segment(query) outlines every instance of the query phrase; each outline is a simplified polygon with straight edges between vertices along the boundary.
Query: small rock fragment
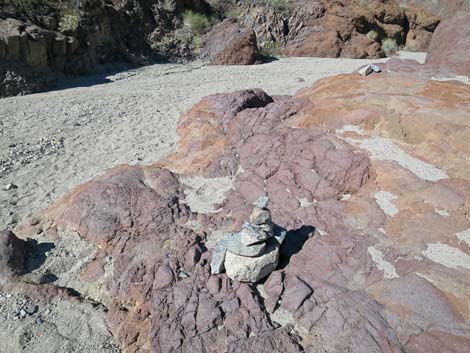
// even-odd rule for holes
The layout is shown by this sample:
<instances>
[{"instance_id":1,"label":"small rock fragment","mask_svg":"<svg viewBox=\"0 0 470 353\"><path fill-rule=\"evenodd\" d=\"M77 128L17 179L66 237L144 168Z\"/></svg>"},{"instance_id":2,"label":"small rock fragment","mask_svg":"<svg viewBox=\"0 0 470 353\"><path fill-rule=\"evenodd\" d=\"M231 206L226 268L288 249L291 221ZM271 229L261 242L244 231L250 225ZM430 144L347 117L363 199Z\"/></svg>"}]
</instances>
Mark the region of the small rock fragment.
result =
<instances>
[{"instance_id":1,"label":"small rock fragment","mask_svg":"<svg viewBox=\"0 0 470 353\"><path fill-rule=\"evenodd\" d=\"M12 183L7 184L4 188L5 191L14 190L12 189L17 189L18 187L18 186Z\"/></svg>"},{"instance_id":2,"label":"small rock fragment","mask_svg":"<svg viewBox=\"0 0 470 353\"><path fill-rule=\"evenodd\" d=\"M374 71L371 65L368 65L363 67L358 70L358 73L363 76L367 76L374 72Z\"/></svg>"},{"instance_id":3,"label":"small rock fragment","mask_svg":"<svg viewBox=\"0 0 470 353\"><path fill-rule=\"evenodd\" d=\"M224 263L226 255L227 247L227 239L222 239L217 242L217 244L212 253L212 257L210 266L211 268L211 274L219 274L223 272L225 270Z\"/></svg>"},{"instance_id":4,"label":"small rock fragment","mask_svg":"<svg viewBox=\"0 0 470 353\"><path fill-rule=\"evenodd\" d=\"M278 241L279 245L283 245L282 244L284 241L287 234L287 231L284 230L274 235L274 238Z\"/></svg>"},{"instance_id":5,"label":"small rock fragment","mask_svg":"<svg viewBox=\"0 0 470 353\"><path fill-rule=\"evenodd\" d=\"M268 233L264 232L261 228L257 227L254 226L248 223L245 223L242 227L241 232L240 230L241 239L241 243L246 246L247 246L261 242L266 241L270 236Z\"/></svg>"},{"instance_id":6,"label":"small rock fragment","mask_svg":"<svg viewBox=\"0 0 470 353\"><path fill-rule=\"evenodd\" d=\"M252 212L250 216L250 222L255 225L260 225L265 224L269 222L271 222L271 215L269 211L258 207L255 207Z\"/></svg>"},{"instance_id":7,"label":"small rock fragment","mask_svg":"<svg viewBox=\"0 0 470 353\"><path fill-rule=\"evenodd\" d=\"M246 246L241 243L241 233L235 233L230 238L227 243L227 251L237 255L251 257L255 257L261 255L265 249L266 245L265 243L259 243Z\"/></svg>"},{"instance_id":8,"label":"small rock fragment","mask_svg":"<svg viewBox=\"0 0 470 353\"><path fill-rule=\"evenodd\" d=\"M255 201L254 205L259 208L264 209L266 209L269 203L269 198L266 196L260 196L257 201Z\"/></svg>"},{"instance_id":9,"label":"small rock fragment","mask_svg":"<svg viewBox=\"0 0 470 353\"><path fill-rule=\"evenodd\" d=\"M37 312L38 308L38 306L33 304L28 304L24 309L27 314L32 315Z\"/></svg>"},{"instance_id":10,"label":"small rock fragment","mask_svg":"<svg viewBox=\"0 0 470 353\"><path fill-rule=\"evenodd\" d=\"M158 269L155 275L155 278L153 284L153 288L157 290L163 289L166 288L171 285L174 280L174 275L170 267L166 266L167 265L163 265L158 268Z\"/></svg>"},{"instance_id":11,"label":"small rock fragment","mask_svg":"<svg viewBox=\"0 0 470 353\"><path fill-rule=\"evenodd\" d=\"M380 73L381 71L381 69L379 65L375 64L372 64L370 65L372 69L375 73Z\"/></svg>"}]
</instances>

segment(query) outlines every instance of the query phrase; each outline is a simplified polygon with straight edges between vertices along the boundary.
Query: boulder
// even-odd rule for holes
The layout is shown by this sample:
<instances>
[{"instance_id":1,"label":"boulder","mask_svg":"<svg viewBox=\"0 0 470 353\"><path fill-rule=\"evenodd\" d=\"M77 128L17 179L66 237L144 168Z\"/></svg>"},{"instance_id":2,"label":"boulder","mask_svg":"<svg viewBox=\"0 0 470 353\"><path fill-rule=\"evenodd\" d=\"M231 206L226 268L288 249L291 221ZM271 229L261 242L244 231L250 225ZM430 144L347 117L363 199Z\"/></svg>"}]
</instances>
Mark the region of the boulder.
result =
<instances>
[{"instance_id":1,"label":"boulder","mask_svg":"<svg viewBox=\"0 0 470 353\"><path fill-rule=\"evenodd\" d=\"M214 221L197 218L183 202L184 190L176 175L163 168L154 166L120 166L77 188L56 203L43 214L42 225L57 226L59 231L73 230L97 247L98 252L89 265L108 257L112 257L113 271L111 277L100 271L94 281L103 281L103 300L108 309L108 321L117 341L127 349L136 351L143 347L149 347L152 352L198 352L202 346L217 346L222 351L231 353L254 352L266 352L265 347L288 353L299 353L303 351L298 343L298 338L291 336L286 329L275 327L261 305L254 289L242 283L233 282L224 275L211 276L207 260L210 255L202 244L205 239L205 233L196 234L188 226L189 220L201 222L202 229L208 228Z\"/></svg>"},{"instance_id":2,"label":"boulder","mask_svg":"<svg viewBox=\"0 0 470 353\"><path fill-rule=\"evenodd\" d=\"M432 0L400 0L396 1L401 5L406 7L413 6L418 6L421 8L425 9L434 15L442 19L447 19L452 17L458 12L467 10L470 5L470 0L442 0L438 1Z\"/></svg>"},{"instance_id":3,"label":"boulder","mask_svg":"<svg viewBox=\"0 0 470 353\"><path fill-rule=\"evenodd\" d=\"M415 51L427 51L432 38L432 35L440 21L439 18L433 15L427 10L423 8L415 6L407 6L405 11L409 24L409 28L406 39L406 48Z\"/></svg>"},{"instance_id":4,"label":"boulder","mask_svg":"<svg viewBox=\"0 0 470 353\"><path fill-rule=\"evenodd\" d=\"M232 19L226 19L212 28L210 32L203 37L203 42L202 46L201 59L209 61L212 65L252 65L258 62L260 57L255 33L252 29L244 28L236 21Z\"/></svg>"},{"instance_id":5,"label":"boulder","mask_svg":"<svg viewBox=\"0 0 470 353\"><path fill-rule=\"evenodd\" d=\"M25 253L25 242L17 237L14 233L8 230L2 230L0 233L0 283L6 280L15 275L19 274L23 271L24 267Z\"/></svg>"},{"instance_id":6,"label":"boulder","mask_svg":"<svg viewBox=\"0 0 470 353\"><path fill-rule=\"evenodd\" d=\"M228 276L232 279L237 281L254 283L265 277L275 270L278 264L279 258L279 243L271 241L267 243L266 247L262 255L255 257L249 257L237 255L227 251L225 262L225 268Z\"/></svg>"},{"instance_id":7,"label":"boulder","mask_svg":"<svg viewBox=\"0 0 470 353\"><path fill-rule=\"evenodd\" d=\"M341 41L338 36L336 31L330 31L326 32L320 31L314 28L305 28L300 31L298 36L294 39L288 42L283 52L287 56L301 57L305 56L322 57L331 57L335 58L340 56L341 52Z\"/></svg>"},{"instance_id":8,"label":"boulder","mask_svg":"<svg viewBox=\"0 0 470 353\"><path fill-rule=\"evenodd\" d=\"M369 58L381 58L386 56L380 44L376 41L364 35L360 34L357 34L352 36L350 41L345 44L342 50L341 55L343 57L362 59Z\"/></svg>"},{"instance_id":9,"label":"boulder","mask_svg":"<svg viewBox=\"0 0 470 353\"><path fill-rule=\"evenodd\" d=\"M445 70L454 74L470 76L470 59L468 55L470 51L470 26L468 25L470 20L470 12L466 11L458 12L454 17L447 20L442 21L438 26L432 38L426 60L426 64L431 66L438 67L441 71Z\"/></svg>"}]
</instances>

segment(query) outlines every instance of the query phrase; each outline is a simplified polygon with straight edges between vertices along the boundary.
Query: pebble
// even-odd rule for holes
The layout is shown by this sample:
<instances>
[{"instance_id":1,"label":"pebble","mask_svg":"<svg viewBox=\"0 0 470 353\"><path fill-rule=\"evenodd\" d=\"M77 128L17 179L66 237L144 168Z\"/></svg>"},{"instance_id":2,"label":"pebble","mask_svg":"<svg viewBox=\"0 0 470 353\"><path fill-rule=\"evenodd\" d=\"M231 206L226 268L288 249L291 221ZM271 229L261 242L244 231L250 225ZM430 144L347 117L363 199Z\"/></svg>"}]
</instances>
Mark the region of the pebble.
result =
<instances>
[{"instance_id":1,"label":"pebble","mask_svg":"<svg viewBox=\"0 0 470 353\"><path fill-rule=\"evenodd\" d=\"M18 187L18 186L12 183L7 184L4 188L5 191L14 190L12 189L17 189Z\"/></svg>"},{"instance_id":2,"label":"pebble","mask_svg":"<svg viewBox=\"0 0 470 353\"><path fill-rule=\"evenodd\" d=\"M30 221L30 225L33 226L38 225L40 221L38 218L31 218Z\"/></svg>"},{"instance_id":3,"label":"pebble","mask_svg":"<svg viewBox=\"0 0 470 353\"><path fill-rule=\"evenodd\" d=\"M363 76L367 76L374 72L373 67L372 69L371 65L366 65L368 66L362 67L362 68L358 70L358 73Z\"/></svg>"},{"instance_id":4,"label":"pebble","mask_svg":"<svg viewBox=\"0 0 470 353\"><path fill-rule=\"evenodd\" d=\"M375 64L372 64L370 65L372 69L375 73L380 73L381 71L381 69L379 65Z\"/></svg>"},{"instance_id":5,"label":"pebble","mask_svg":"<svg viewBox=\"0 0 470 353\"><path fill-rule=\"evenodd\" d=\"M181 271L180 273L179 271L178 277L181 279L189 278L190 276L187 272L183 271Z\"/></svg>"},{"instance_id":6,"label":"pebble","mask_svg":"<svg viewBox=\"0 0 470 353\"><path fill-rule=\"evenodd\" d=\"M23 309L30 315L32 315L38 311L38 306L33 304L29 304Z\"/></svg>"}]
</instances>

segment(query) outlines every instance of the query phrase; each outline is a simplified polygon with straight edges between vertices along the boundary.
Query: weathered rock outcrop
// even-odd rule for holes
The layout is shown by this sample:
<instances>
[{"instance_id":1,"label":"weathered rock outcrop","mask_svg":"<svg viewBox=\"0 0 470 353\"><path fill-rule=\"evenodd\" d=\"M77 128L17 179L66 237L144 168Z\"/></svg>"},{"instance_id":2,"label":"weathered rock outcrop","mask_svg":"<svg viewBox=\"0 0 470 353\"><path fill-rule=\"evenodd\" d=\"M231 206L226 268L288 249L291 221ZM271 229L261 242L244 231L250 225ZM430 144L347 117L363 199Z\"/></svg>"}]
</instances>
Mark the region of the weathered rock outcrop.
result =
<instances>
[{"instance_id":1,"label":"weathered rock outcrop","mask_svg":"<svg viewBox=\"0 0 470 353\"><path fill-rule=\"evenodd\" d=\"M361 352L386 351L424 352L432 347L459 353L470 341L467 304L470 283L466 279L470 270L468 247L470 223L467 217L470 179L466 156L470 129L466 102L470 97L470 87L458 83L431 81L425 67L422 73L396 72L384 66L384 73L365 78L358 75L343 75L327 79L289 99L274 97L275 102L263 107L243 110L227 121L223 112L214 105L208 109L210 98L183 118L179 150L186 152L169 157L165 165L181 172L212 176L235 175L235 190L229 193L224 210L236 221L241 222L249 215L249 204L259 195L267 192L272 201L271 208L274 222L294 231L286 239L296 234L301 245L286 254L287 244L281 254L287 264L279 274L273 273L266 283L268 295L267 306L275 309L279 300L282 309L290 311L303 331L315 332L312 347L338 352L348 349ZM201 120L204 110L215 134L209 133L205 144L203 127L187 120ZM296 230L310 224L317 228L316 235L309 239ZM195 141L183 127L190 128ZM324 131L335 132L323 136Z\"/></svg>"},{"instance_id":2,"label":"weathered rock outcrop","mask_svg":"<svg viewBox=\"0 0 470 353\"><path fill-rule=\"evenodd\" d=\"M406 7L415 5L428 10L434 15L439 17L443 19L447 19L454 16L457 12L462 11L470 11L470 0L441 0L437 1L431 0L398 0L399 4Z\"/></svg>"},{"instance_id":3,"label":"weathered rock outcrop","mask_svg":"<svg viewBox=\"0 0 470 353\"><path fill-rule=\"evenodd\" d=\"M99 296L109 309L108 316L114 334L125 352L187 352L191 351L262 352L274 351L301 352L297 338L271 322L254 289L249 285L233 282L225 276L210 275L209 263L210 255L204 245L205 233L192 231L190 224L198 221L208 225L210 221L193 213L183 203L183 186L179 183L177 175L157 166L143 167L122 166L114 169L102 176L78 188L47 211L44 217L53 223L41 223L45 229L74 230L100 249L83 270L81 274L84 286L105 280L104 292ZM106 260L112 257L113 275L109 278L104 277Z\"/></svg>"},{"instance_id":4,"label":"weathered rock outcrop","mask_svg":"<svg viewBox=\"0 0 470 353\"><path fill-rule=\"evenodd\" d=\"M456 13L454 17L444 21L439 25L432 39L428 54L426 59L426 63L431 66L438 67L441 71L445 70L457 74L470 76L470 59L468 54L470 51L470 11Z\"/></svg>"},{"instance_id":5,"label":"weathered rock outcrop","mask_svg":"<svg viewBox=\"0 0 470 353\"><path fill-rule=\"evenodd\" d=\"M427 51L431 41L434 32L440 21L438 17L434 16L428 12L428 10L415 6L409 6L405 8L405 12L408 22L408 26L409 28L406 37L406 49L416 51Z\"/></svg>"},{"instance_id":6,"label":"weathered rock outcrop","mask_svg":"<svg viewBox=\"0 0 470 353\"><path fill-rule=\"evenodd\" d=\"M461 353L470 342L469 311L469 200L470 176L468 172L469 109L470 87L459 83L432 81L414 65L415 74L395 72L399 59L369 77L353 74L327 78L292 97L270 97L259 89L207 97L182 118L178 131L180 137L176 153L153 166L120 166L78 188L44 213L40 226L45 232L73 230L97 247L98 251L80 272L83 283L105 283L98 299L106 304L111 329L124 351L181 352L193 351L262 352L273 351L294 352L427 352L431 347L454 353ZM280 249L280 265L258 289L229 279L226 275L211 275L209 263L212 253L206 247L208 229L238 229L251 213L253 200L267 193L273 222L289 231ZM209 216L194 214L184 203L184 187L179 180L180 175L231 176L235 187L227 193L221 213ZM112 258L113 274L104 276L108 259Z\"/></svg>"},{"instance_id":7,"label":"weathered rock outcrop","mask_svg":"<svg viewBox=\"0 0 470 353\"><path fill-rule=\"evenodd\" d=\"M38 18L35 13L24 13L15 8L7 12L0 12L0 60L1 64L0 79L0 97L4 96L30 93L42 90L51 86L55 83L57 76L62 74L71 75L89 73L100 63L130 59L120 36L121 30L116 11L109 7L103 7L95 2L83 3L83 8L69 15L68 21L77 21L74 26L70 25L67 27L58 21L58 14L51 9L49 15Z\"/></svg>"},{"instance_id":8,"label":"weathered rock outcrop","mask_svg":"<svg viewBox=\"0 0 470 353\"><path fill-rule=\"evenodd\" d=\"M127 62L134 65L145 64L159 58L191 58L191 52L187 49L187 45L173 35L176 29L183 26L181 15L187 9L211 14L211 8L205 1L201 0L167 2L162 0L152 1L118 1L106 2L99 0L77 2L76 4L66 2L60 3L38 2L36 7L28 2L8 3L0 5L0 97L12 95L36 92L52 86L60 75L78 75L92 72L98 64L117 62Z\"/></svg>"},{"instance_id":9,"label":"weathered rock outcrop","mask_svg":"<svg viewBox=\"0 0 470 353\"><path fill-rule=\"evenodd\" d=\"M262 48L270 47L274 42L283 54L290 56L347 57L354 58L379 58L391 53L406 45L413 50L426 50L439 19L426 10L419 7L410 6L405 10L394 0L381 1L375 0L366 2L353 0L332 1L301 1L286 4L288 10L281 11L274 8L259 6L249 7L243 11L240 16L242 23L255 29Z\"/></svg>"}]
</instances>

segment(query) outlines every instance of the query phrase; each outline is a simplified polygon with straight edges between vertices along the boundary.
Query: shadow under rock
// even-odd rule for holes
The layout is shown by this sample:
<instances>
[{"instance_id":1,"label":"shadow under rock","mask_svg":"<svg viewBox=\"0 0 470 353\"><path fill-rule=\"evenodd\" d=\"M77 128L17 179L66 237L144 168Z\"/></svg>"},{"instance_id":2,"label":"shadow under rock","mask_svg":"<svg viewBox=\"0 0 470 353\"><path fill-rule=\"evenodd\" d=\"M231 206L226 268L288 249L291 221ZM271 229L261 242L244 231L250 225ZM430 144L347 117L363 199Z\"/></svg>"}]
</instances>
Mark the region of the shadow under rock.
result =
<instances>
[{"instance_id":1,"label":"shadow under rock","mask_svg":"<svg viewBox=\"0 0 470 353\"><path fill-rule=\"evenodd\" d=\"M285 239L281 246L280 251L280 257L278 269L284 269L289 263L292 256L300 252L303 246L308 239L311 238L315 231L315 227L311 226L302 226L301 228L294 230L288 231L286 235ZM285 229L279 226L275 225L274 230L275 234L280 234L281 231L285 231Z\"/></svg>"},{"instance_id":2,"label":"shadow under rock","mask_svg":"<svg viewBox=\"0 0 470 353\"><path fill-rule=\"evenodd\" d=\"M131 77L135 75L135 70L140 68L141 66L134 65L124 62L114 62L116 63L101 64L96 66L92 72L86 74L73 76L60 75L56 84L46 91L56 91L73 88L82 87L90 87L92 86L110 83ZM111 80L107 76L112 76L122 74L122 77ZM148 62L148 65L157 64L163 62L157 61Z\"/></svg>"},{"instance_id":3,"label":"shadow under rock","mask_svg":"<svg viewBox=\"0 0 470 353\"><path fill-rule=\"evenodd\" d=\"M37 269L43 265L47 258L46 253L50 251L55 247L54 243L48 242L39 243L33 239L28 239L26 246L26 255L25 259L24 268L27 273L31 272Z\"/></svg>"}]
</instances>

